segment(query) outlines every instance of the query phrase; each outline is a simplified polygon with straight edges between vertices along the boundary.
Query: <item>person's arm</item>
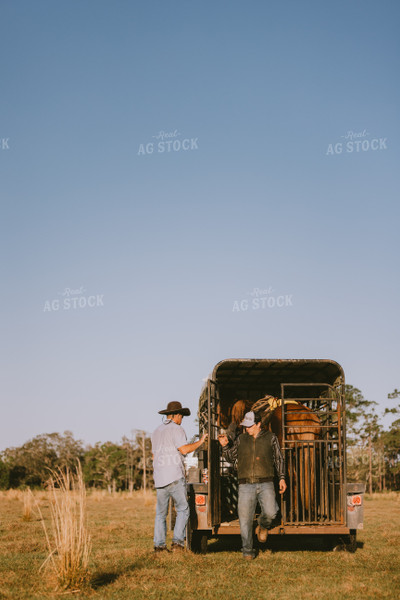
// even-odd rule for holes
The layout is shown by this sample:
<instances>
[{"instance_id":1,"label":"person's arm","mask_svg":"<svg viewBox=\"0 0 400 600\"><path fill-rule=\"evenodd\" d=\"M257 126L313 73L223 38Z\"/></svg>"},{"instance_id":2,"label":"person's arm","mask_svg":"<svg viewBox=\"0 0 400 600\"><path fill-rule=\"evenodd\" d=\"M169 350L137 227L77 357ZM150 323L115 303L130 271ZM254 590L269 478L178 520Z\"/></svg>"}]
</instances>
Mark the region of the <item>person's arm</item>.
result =
<instances>
[{"instance_id":1,"label":"person's arm","mask_svg":"<svg viewBox=\"0 0 400 600\"><path fill-rule=\"evenodd\" d=\"M284 493L286 489L285 474L284 459L282 455L278 440L276 435L273 435L272 440L272 445L274 460L275 468L277 472L279 479L279 489L280 495Z\"/></svg>"},{"instance_id":2,"label":"person's arm","mask_svg":"<svg viewBox=\"0 0 400 600\"><path fill-rule=\"evenodd\" d=\"M222 435L218 437L218 439L222 447L222 454L226 461L234 465L235 465L237 460L238 451L239 437L236 438L233 443L230 443L229 439L227 435Z\"/></svg>"},{"instance_id":3,"label":"person's arm","mask_svg":"<svg viewBox=\"0 0 400 600\"><path fill-rule=\"evenodd\" d=\"M229 441L229 442L233 444L236 439L239 435L241 430L242 429L238 427L235 422L232 422L228 427L226 430L226 435Z\"/></svg>"},{"instance_id":4,"label":"person's arm","mask_svg":"<svg viewBox=\"0 0 400 600\"><path fill-rule=\"evenodd\" d=\"M178 449L181 454L184 455L188 454L194 451L200 447L206 440L209 434L205 433L201 438L201 439L196 442L190 444L186 444L179 447Z\"/></svg>"}]
</instances>

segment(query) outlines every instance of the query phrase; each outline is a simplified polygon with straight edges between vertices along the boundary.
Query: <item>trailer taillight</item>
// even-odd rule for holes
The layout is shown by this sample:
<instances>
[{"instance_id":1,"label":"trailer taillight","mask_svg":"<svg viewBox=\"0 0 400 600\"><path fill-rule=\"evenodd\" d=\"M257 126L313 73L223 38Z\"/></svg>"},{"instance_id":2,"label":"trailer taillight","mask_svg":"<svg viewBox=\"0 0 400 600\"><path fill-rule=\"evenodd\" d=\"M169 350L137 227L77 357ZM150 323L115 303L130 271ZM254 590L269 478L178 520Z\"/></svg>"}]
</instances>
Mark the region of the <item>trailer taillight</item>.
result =
<instances>
[{"instance_id":1,"label":"trailer taillight","mask_svg":"<svg viewBox=\"0 0 400 600\"><path fill-rule=\"evenodd\" d=\"M195 494L195 502L196 506L204 506L206 503L206 496L203 494Z\"/></svg>"},{"instance_id":2,"label":"trailer taillight","mask_svg":"<svg viewBox=\"0 0 400 600\"><path fill-rule=\"evenodd\" d=\"M353 506L358 506L362 505L362 496L360 495L353 495L350 497L350 501Z\"/></svg>"}]
</instances>

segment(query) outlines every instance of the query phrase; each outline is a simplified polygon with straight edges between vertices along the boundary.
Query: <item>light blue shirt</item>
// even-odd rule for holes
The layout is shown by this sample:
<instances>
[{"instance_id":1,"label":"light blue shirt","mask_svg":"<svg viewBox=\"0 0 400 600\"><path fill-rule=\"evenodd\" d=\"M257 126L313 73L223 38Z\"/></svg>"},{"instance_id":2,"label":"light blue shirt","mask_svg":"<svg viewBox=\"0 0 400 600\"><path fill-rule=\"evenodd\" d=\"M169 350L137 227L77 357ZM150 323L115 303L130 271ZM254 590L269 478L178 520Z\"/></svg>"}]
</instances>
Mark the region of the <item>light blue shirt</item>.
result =
<instances>
[{"instance_id":1,"label":"light blue shirt","mask_svg":"<svg viewBox=\"0 0 400 600\"><path fill-rule=\"evenodd\" d=\"M187 440L184 428L172 421L161 425L153 432L151 440L152 442L152 450L154 455L153 464L153 469L154 483L156 488L163 487L185 476L184 459L183 455L179 452L178 448L186 444Z\"/></svg>"}]
</instances>

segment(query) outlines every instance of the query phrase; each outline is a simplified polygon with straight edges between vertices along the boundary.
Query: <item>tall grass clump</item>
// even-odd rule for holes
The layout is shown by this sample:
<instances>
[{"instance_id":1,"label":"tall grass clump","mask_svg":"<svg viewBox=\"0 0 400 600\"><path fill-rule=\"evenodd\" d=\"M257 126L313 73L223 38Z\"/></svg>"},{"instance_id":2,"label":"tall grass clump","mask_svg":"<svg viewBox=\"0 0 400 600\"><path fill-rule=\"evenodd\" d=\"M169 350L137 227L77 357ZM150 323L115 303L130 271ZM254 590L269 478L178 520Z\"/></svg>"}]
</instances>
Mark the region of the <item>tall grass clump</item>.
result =
<instances>
[{"instance_id":1,"label":"tall grass clump","mask_svg":"<svg viewBox=\"0 0 400 600\"><path fill-rule=\"evenodd\" d=\"M91 542L86 523L86 491L80 463L78 462L75 474L68 467L64 472L60 469L56 472L52 472L48 487L50 498L51 526L47 526L44 520L38 504L37 505L45 533L49 554L41 569L46 565L51 565L55 573L59 587L66 590L79 589L89 582L89 570L88 566L91 547Z\"/></svg>"},{"instance_id":2,"label":"tall grass clump","mask_svg":"<svg viewBox=\"0 0 400 600\"><path fill-rule=\"evenodd\" d=\"M24 489L23 498L23 508L22 519L25 521L29 521L32 519L33 497L30 488L28 487L25 491Z\"/></svg>"}]
</instances>

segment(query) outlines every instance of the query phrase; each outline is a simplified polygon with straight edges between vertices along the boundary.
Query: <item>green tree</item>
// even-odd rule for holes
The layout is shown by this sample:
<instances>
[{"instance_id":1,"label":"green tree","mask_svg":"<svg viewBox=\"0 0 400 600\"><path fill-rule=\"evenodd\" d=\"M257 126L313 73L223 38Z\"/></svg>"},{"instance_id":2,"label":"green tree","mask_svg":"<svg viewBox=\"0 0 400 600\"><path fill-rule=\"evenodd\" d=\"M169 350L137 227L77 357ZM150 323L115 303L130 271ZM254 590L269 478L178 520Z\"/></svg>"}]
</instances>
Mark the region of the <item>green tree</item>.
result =
<instances>
[{"instance_id":1,"label":"green tree","mask_svg":"<svg viewBox=\"0 0 400 600\"><path fill-rule=\"evenodd\" d=\"M350 385L345 385L345 392L346 414L346 425L347 441L349 445L358 444L362 435L363 435L371 408L377 405L377 402L366 400L360 390Z\"/></svg>"},{"instance_id":2,"label":"green tree","mask_svg":"<svg viewBox=\"0 0 400 600\"><path fill-rule=\"evenodd\" d=\"M370 494L372 492L374 476L378 482L379 479L380 460L378 449L378 442L382 427L379 422L379 417L375 411L376 402L372 401L366 400L360 390L350 385L346 385L345 390L346 412L346 423L348 450L347 462L348 466L348 479L363 480L368 481Z\"/></svg>"},{"instance_id":3,"label":"green tree","mask_svg":"<svg viewBox=\"0 0 400 600\"><path fill-rule=\"evenodd\" d=\"M10 473L9 472L9 468L6 463L4 463L0 458L0 489L4 490L9 488L9 477Z\"/></svg>"},{"instance_id":4,"label":"green tree","mask_svg":"<svg viewBox=\"0 0 400 600\"><path fill-rule=\"evenodd\" d=\"M136 464L136 468L141 482L141 486L144 490L153 483L152 476L153 467L152 464L152 453L151 438L147 436L146 432L142 430L137 430L135 440L135 453L134 453Z\"/></svg>"},{"instance_id":5,"label":"green tree","mask_svg":"<svg viewBox=\"0 0 400 600\"><path fill-rule=\"evenodd\" d=\"M151 440L144 431L135 431L131 440L124 437L121 444L115 444L111 442L99 443L84 449L82 442L74 439L73 435L70 431L66 431L62 434L56 433L38 435L21 446L14 448L9 448L0 454L0 488L27 486L34 487L42 486L47 482L51 471L68 467L75 469L77 459L82 463L86 483L91 486L110 489L108 491L127 489L131 490L152 486Z\"/></svg>"},{"instance_id":6,"label":"green tree","mask_svg":"<svg viewBox=\"0 0 400 600\"><path fill-rule=\"evenodd\" d=\"M387 471L391 487L396 490L400 490L400 418L397 418L392 422L387 431L383 432L381 437L384 448ZM390 408L386 408L384 414L400 415L400 404L396 407ZM388 394L388 399L395 399L400 397L400 391L396 389L393 392Z\"/></svg>"},{"instance_id":7,"label":"green tree","mask_svg":"<svg viewBox=\"0 0 400 600\"><path fill-rule=\"evenodd\" d=\"M17 487L21 485L28 485L33 487L42 485L48 480L51 470L55 470L58 468L72 467L76 464L76 460L82 460L84 452L82 442L74 440L72 433L66 430L63 435L56 433L38 435L24 444L20 447L6 449L2 454L2 459L9 469L9 483L10 487Z\"/></svg>"},{"instance_id":8,"label":"green tree","mask_svg":"<svg viewBox=\"0 0 400 600\"><path fill-rule=\"evenodd\" d=\"M152 468L151 453L151 444L150 440L143 431L132 430L133 439L123 437L122 444L126 453L125 484L125 488L131 492L133 489L146 488L152 483L151 472Z\"/></svg>"},{"instance_id":9,"label":"green tree","mask_svg":"<svg viewBox=\"0 0 400 600\"><path fill-rule=\"evenodd\" d=\"M89 448L85 454L83 471L84 473L85 482L92 487L106 487L110 493L124 487L124 482L126 474L126 454L125 450L122 446L109 442L102 443L98 442L94 447Z\"/></svg>"}]
</instances>

